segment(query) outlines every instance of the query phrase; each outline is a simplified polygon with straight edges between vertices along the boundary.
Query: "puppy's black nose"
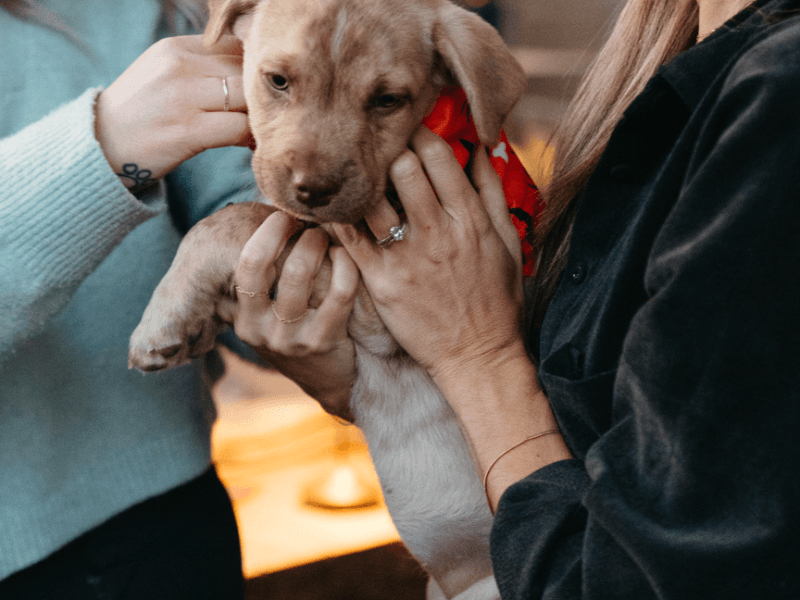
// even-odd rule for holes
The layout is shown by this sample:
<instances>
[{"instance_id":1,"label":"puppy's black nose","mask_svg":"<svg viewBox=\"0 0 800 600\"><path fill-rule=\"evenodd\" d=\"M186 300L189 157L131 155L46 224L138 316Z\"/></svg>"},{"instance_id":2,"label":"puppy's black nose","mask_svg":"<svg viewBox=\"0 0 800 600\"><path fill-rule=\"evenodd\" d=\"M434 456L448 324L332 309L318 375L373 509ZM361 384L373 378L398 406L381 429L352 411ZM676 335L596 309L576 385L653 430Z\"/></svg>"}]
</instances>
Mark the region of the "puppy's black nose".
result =
<instances>
[{"instance_id":1,"label":"puppy's black nose","mask_svg":"<svg viewBox=\"0 0 800 600\"><path fill-rule=\"evenodd\" d=\"M336 177L314 178L298 174L295 174L294 178L296 200L301 203L311 208L319 207L328 205L336 194L342 189L342 179Z\"/></svg>"}]
</instances>

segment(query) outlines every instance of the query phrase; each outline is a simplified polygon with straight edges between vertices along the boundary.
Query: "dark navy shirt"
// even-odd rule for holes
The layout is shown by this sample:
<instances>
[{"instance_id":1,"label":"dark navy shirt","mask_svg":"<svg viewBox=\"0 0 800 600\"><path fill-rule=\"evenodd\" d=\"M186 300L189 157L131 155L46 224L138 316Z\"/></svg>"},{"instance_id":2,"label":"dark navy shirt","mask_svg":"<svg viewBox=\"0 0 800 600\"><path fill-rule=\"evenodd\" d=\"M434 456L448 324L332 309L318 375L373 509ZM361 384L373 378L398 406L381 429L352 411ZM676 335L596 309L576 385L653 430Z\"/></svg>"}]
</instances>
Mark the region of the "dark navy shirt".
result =
<instances>
[{"instance_id":1,"label":"dark navy shirt","mask_svg":"<svg viewBox=\"0 0 800 600\"><path fill-rule=\"evenodd\" d=\"M492 535L492 554L503 598L712 599L800 599L800 21L798 0L762 0L659 70L619 123L579 202L568 264L540 331L540 378L574 459L549 465L510 487L501 499Z\"/></svg>"}]
</instances>

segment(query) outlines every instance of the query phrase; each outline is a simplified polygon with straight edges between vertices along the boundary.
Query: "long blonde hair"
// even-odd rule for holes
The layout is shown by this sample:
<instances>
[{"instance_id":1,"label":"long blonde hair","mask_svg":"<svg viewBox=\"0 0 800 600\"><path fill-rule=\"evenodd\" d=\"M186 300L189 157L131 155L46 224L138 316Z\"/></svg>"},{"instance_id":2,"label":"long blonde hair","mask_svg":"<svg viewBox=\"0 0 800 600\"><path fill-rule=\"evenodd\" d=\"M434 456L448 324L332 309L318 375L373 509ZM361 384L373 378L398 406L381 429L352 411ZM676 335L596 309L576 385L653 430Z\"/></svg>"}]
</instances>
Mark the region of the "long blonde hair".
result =
<instances>
[{"instance_id":1,"label":"long blonde hair","mask_svg":"<svg viewBox=\"0 0 800 600\"><path fill-rule=\"evenodd\" d=\"M533 297L533 319L539 324L566 263L576 200L598 162L616 125L626 109L661 65L695 42L699 15L695 0L628 0L609 37L584 79L553 136L555 152L553 176L544 193L547 204L537 229L534 242L538 252L539 262Z\"/></svg>"}]
</instances>

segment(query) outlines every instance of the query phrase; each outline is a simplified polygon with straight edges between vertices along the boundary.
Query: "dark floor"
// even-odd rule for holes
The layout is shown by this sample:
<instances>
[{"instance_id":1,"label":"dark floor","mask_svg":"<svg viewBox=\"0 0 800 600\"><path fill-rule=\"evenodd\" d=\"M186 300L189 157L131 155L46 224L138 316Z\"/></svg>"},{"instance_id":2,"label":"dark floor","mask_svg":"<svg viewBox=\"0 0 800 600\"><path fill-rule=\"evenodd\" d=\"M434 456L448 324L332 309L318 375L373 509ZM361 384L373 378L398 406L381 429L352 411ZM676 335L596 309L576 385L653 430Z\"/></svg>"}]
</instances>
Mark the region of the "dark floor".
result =
<instances>
[{"instance_id":1,"label":"dark floor","mask_svg":"<svg viewBox=\"0 0 800 600\"><path fill-rule=\"evenodd\" d=\"M397 543L344 556L329 559L248 580L246 600L424 600L427 576L416 561L401 544Z\"/></svg>"}]
</instances>

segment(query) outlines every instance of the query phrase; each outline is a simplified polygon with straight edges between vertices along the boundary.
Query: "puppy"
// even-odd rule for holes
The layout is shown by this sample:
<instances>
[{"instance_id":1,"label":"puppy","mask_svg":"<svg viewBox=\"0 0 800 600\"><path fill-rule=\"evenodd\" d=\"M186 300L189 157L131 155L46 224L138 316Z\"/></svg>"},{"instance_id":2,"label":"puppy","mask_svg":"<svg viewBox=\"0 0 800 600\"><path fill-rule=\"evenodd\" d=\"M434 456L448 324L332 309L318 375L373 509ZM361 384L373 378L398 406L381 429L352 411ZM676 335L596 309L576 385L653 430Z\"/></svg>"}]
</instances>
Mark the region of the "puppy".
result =
<instances>
[{"instance_id":1,"label":"puppy","mask_svg":"<svg viewBox=\"0 0 800 600\"><path fill-rule=\"evenodd\" d=\"M493 28L474 15L444 0L212 0L206 38L210 45L230 31L243 41L245 95L256 146L252 166L261 192L272 204L231 205L198 224L185 238L168 273L159 285L131 339L129 365L148 372L177 366L212 349L217 334L232 320L236 299L234 273L240 251L251 234L276 207L308 222L358 222L387 192L387 169L403 150L444 86L457 84L465 90L480 141L491 146L497 141L502 122L522 93L525 76ZM367 440L389 511L405 544L430 574L429 595L463 600L499 598L488 553L492 516L455 416L424 370L401 350L382 325L362 285L348 329L357 346L358 376L351 398L351 411ZM328 263L316 281L310 304L319 305L331 276Z\"/></svg>"}]
</instances>

